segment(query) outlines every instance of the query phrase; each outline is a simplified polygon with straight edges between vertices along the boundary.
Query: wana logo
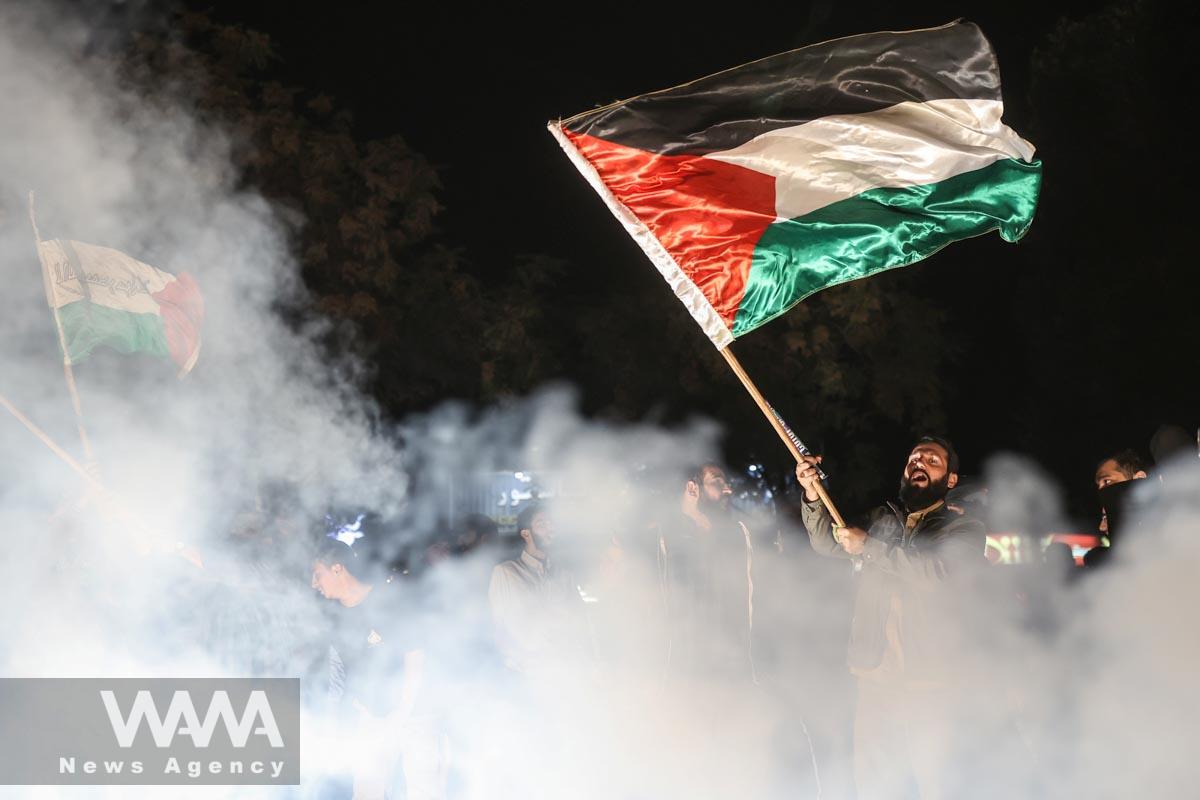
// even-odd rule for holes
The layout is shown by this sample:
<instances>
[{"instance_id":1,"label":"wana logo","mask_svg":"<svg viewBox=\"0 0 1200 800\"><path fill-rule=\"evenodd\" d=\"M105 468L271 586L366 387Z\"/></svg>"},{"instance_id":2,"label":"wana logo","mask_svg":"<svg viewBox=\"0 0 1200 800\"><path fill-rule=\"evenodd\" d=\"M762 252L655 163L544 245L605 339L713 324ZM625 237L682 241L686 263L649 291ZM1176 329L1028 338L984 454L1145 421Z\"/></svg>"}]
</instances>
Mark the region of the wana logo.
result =
<instances>
[{"instance_id":1,"label":"wana logo","mask_svg":"<svg viewBox=\"0 0 1200 800\"><path fill-rule=\"evenodd\" d=\"M266 736L271 747L282 748L284 744L265 692L261 690L252 690L239 720L235 713L227 692L219 689L213 692L204 720L200 721L188 690L175 690L165 715L160 716L152 695L147 689L138 691L127 717L123 715L113 692L103 689L100 693L119 746L123 748L131 748L144 721L148 725L157 748L171 747L176 734L189 735L196 748L207 748L219 720L223 724L233 746L244 748L251 734Z\"/></svg>"}]
</instances>

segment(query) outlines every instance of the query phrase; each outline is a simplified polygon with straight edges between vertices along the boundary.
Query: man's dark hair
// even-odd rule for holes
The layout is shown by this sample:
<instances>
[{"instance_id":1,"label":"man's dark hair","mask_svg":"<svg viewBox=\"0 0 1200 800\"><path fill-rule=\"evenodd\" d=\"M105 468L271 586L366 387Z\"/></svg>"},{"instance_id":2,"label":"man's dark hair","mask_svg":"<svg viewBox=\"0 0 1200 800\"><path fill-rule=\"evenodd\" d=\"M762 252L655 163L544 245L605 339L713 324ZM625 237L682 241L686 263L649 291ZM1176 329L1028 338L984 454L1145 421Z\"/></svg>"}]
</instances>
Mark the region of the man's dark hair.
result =
<instances>
[{"instance_id":1,"label":"man's dark hair","mask_svg":"<svg viewBox=\"0 0 1200 800\"><path fill-rule=\"evenodd\" d=\"M939 446L945 450L947 455L947 467L948 473L958 473L960 464L958 455L952 443L947 439L943 437L934 435L922 435L914 445L913 449L923 444L934 444Z\"/></svg>"},{"instance_id":2,"label":"man's dark hair","mask_svg":"<svg viewBox=\"0 0 1200 800\"><path fill-rule=\"evenodd\" d=\"M1165 424L1159 426L1151 438L1149 445L1150 453L1155 464L1160 468L1175 457L1186 454L1195 460L1197 453L1197 439L1192 433L1180 426L1172 424Z\"/></svg>"},{"instance_id":3,"label":"man's dark hair","mask_svg":"<svg viewBox=\"0 0 1200 800\"><path fill-rule=\"evenodd\" d=\"M340 564L347 568L358 563L357 555L352 547L336 539L323 537L314 551L312 562L331 567L335 564Z\"/></svg>"},{"instance_id":4,"label":"man's dark hair","mask_svg":"<svg viewBox=\"0 0 1200 800\"><path fill-rule=\"evenodd\" d=\"M524 530L531 530L532 521L536 515L544 510L543 504L534 502L527 505L518 513L516 525L517 534Z\"/></svg>"},{"instance_id":5,"label":"man's dark hair","mask_svg":"<svg viewBox=\"0 0 1200 800\"><path fill-rule=\"evenodd\" d=\"M301 501L301 490L299 484L293 481L285 480L271 480L263 483L259 490L259 496L263 509L269 514L277 516L302 508Z\"/></svg>"},{"instance_id":6,"label":"man's dark hair","mask_svg":"<svg viewBox=\"0 0 1200 800\"><path fill-rule=\"evenodd\" d=\"M711 469L719 471L725 475L725 469L723 465L715 461L709 461L694 466L688 469L686 473L685 481L695 481L699 486L703 486L703 480L705 472Z\"/></svg>"},{"instance_id":7,"label":"man's dark hair","mask_svg":"<svg viewBox=\"0 0 1200 800\"><path fill-rule=\"evenodd\" d=\"M1122 472L1130 479L1139 471L1146 471L1147 467L1145 462L1133 448L1125 448L1102 458L1096 465L1095 470L1099 469L1104 463L1110 460L1114 461Z\"/></svg>"},{"instance_id":8,"label":"man's dark hair","mask_svg":"<svg viewBox=\"0 0 1200 800\"><path fill-rule=\"evenodd\" d=\"M498 529L497 523L490 517L483 514L476 513L468 516L461 523L464 531L473 534L479 539L483 539L496 536Z\"/></svg>"}]
</instances>

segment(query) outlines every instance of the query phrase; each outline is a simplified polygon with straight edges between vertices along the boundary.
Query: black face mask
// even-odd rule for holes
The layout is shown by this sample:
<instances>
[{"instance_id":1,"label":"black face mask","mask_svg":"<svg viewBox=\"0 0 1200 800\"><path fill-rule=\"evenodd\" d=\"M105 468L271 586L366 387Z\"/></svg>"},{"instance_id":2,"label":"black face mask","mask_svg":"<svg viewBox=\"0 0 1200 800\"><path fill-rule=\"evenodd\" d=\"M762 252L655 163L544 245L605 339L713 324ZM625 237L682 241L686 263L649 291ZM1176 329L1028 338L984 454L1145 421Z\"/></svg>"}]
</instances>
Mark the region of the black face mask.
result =
<instances>
[{"instance_id":1,"label":"black face mask","mask_svg":"<svg viewBox=\"0 0 1200 800\"><path fill-rule=\"evenodd\" d=\"M949 490L948 483L949 473L946 473L938 482L930 480L925 487L919 487L913 484L906 478L902 477L900 485L899 497L906 510L911 512L927 508L937 502L944 499Z\"/></svg>"}]
</instances>

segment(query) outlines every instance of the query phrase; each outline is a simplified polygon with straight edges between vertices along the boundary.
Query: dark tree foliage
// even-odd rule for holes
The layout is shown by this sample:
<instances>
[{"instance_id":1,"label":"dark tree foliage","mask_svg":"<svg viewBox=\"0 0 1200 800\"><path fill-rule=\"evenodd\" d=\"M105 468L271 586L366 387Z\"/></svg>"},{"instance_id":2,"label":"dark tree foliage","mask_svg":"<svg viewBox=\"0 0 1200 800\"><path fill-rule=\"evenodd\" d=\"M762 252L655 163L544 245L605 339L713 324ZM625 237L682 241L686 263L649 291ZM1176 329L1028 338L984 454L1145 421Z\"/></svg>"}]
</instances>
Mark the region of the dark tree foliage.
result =
<instances>
[{"instance_id":1,"label":"dark tree foliage","mask_svg":"<svg viewBox=\"0 0 1200 800\"><path fill-rule=\"evenodd\" d=\"M124 72L133 81L189 95L200 120L228 131L240 178L294 218L294 249L307 290L306 302L283 309L300 321L315 313L339 322L327 345L359 354L370 368L370 389L389 413L397 417L453 396L485 401L529 391L549 381L567 380L581 387L587 410L612 418L682 418L695 413L711 414L740 432L727 443L731 460L764 460L781 477L789 473L787 453L722 360L646 262L647 279L630 286L546 254L532 253L498 265L488 253L467 253L437 232L440 180L432 165L397 135L365 142L356 135L351 116L331 97L288 85L275 77L285 57L264 34L192 12L180 15L167 31L137 34L122 53ZM838 484L847 502L859 502L893 487L879 475L878 463L912 432L940 426L946 418L941 374L955 354L939 333L943 315L934 304L908 289L911 279L894 273L827 291L736 344L737 353L767 395L814 446L836 446Z\"/></svg>"},{"instance_id":2,"label":"dark tree foliage","mask_svg":"<svg viewBox=\"0 0 1200 800\"><path fill-rule=\"evenodd\" d=\"M850 508L874 501L894 491L908 438L921 430L943 430L947 387L942 379L958 350L942 336L943 313L934 302L910 290L914 278L900 271L826 290L783 317L739 339L731 348L763 393L813 450L826 450L839 495ZM725 362L660 279L611 296L604 303L577 311L573 334L581 343L573 366L589 397L604 399L595 410L616 418L644 417L649 412L667 419L698 412L714 417L731 429L725 445L730 463L762 462L778 482L792 470L789 454Z\"/></svg>"},{"instance_id":3,"label":"dark tree foliage","mask_svg":"<svg viewBox=\"0 0 1200 800\"><path fill-rule=\"evenodd\" d=\"M1144 449L1150 433L1159 422L1193 419L1200 354L1192 279L1185 274L1194 262L1192 204L1185 202L1193 179L1190 130L1178 121L1188 104L1179 91L1179 79L1193 74L1194 30L1169 4L1124 0L1085 16L1064 18L1034 51L1030 95L1035 139L1048 166L1039 217L1052 221L1055 235L1040 242L1040 268L1024 272L1014 288L1023 305L1020 324L1013 327L1033 356L1025 362L1034 391L1024 411L1023 439L1049 442L1061 455L1051 468L1085 481L1102 452L1130 446ZM1036 399L1040 393L1065 391L1081 399L1076 408L1050 407ZM1055 446L1092 419L1089 447Z\"/></svg>"},{"instance_id":4,"label":"dark tree foliage","mask_svg":"<svg viewBox=\"0 0 1200 800\"><path fill-rule=\"evenodd\" d=\"M463 253L436 237L435 218L442 209L437 196L440 185L436 170L399 135L367 141L356 136L351 115L333 98L288 85L272 77L281 59L267 35L238 26L218 24L202 13L182 13L167 30L135 34L121 54L123 73L153 97L156 93L188 99L198 119L227 133L232 143L231 157L242 182L270 200L294 229L292 245L308 293L282 310L300 322L317 313L336 322L327 345L354 350L370 368L369 387L387 410L397 414L451 397L476 397L491 387L484 364L489 359L487 330L495 302L463 268ZM512 336L498 340L511 345Z\"/></svg>"}]
</instances>

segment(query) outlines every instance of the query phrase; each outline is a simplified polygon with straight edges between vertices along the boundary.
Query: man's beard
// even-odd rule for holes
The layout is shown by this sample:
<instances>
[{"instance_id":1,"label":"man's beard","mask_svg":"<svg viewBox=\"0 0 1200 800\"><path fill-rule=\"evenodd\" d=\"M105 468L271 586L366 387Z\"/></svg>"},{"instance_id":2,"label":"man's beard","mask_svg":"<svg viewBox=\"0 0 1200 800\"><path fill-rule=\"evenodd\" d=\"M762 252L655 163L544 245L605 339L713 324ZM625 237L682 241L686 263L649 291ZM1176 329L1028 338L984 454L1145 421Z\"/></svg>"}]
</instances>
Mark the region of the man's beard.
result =
<instances>
[{"instance_id":1,"label":"man's beard","mask_svg":"<svg viewBox=\"0 0 1200 800\"><path fill-rule=\"evenodd\" d=\"M548 555L557 552L556 544L553 537L547 537L533 534L533 543L537 549Z\"/></svg>"},{"instance_id":2,"label":"man's beard","mask_svg":"<svg viewBox=\"0 0 1200 800\"><path fill-rule=\"evenodd\" d=\"M944 499L949 490L948 483L949 474L945 474L940 481L929 480L925 486L919 487L910 482L908 478L902 477L900 486L899 497L908 512L922 510Z\"/></svg>"},{"instance_id":3,"label":"man's beard","mask_svg":"<svg viewBox=\"0 0 1200 800\"><path fill-rule=\"evenodd\" d=\"M722 500L714 501L701 494L698 504L698 509L707 517L711 519L720 519L728 517L731 513L730 499L724 497Z\"/></svg>"}]
</instances>

